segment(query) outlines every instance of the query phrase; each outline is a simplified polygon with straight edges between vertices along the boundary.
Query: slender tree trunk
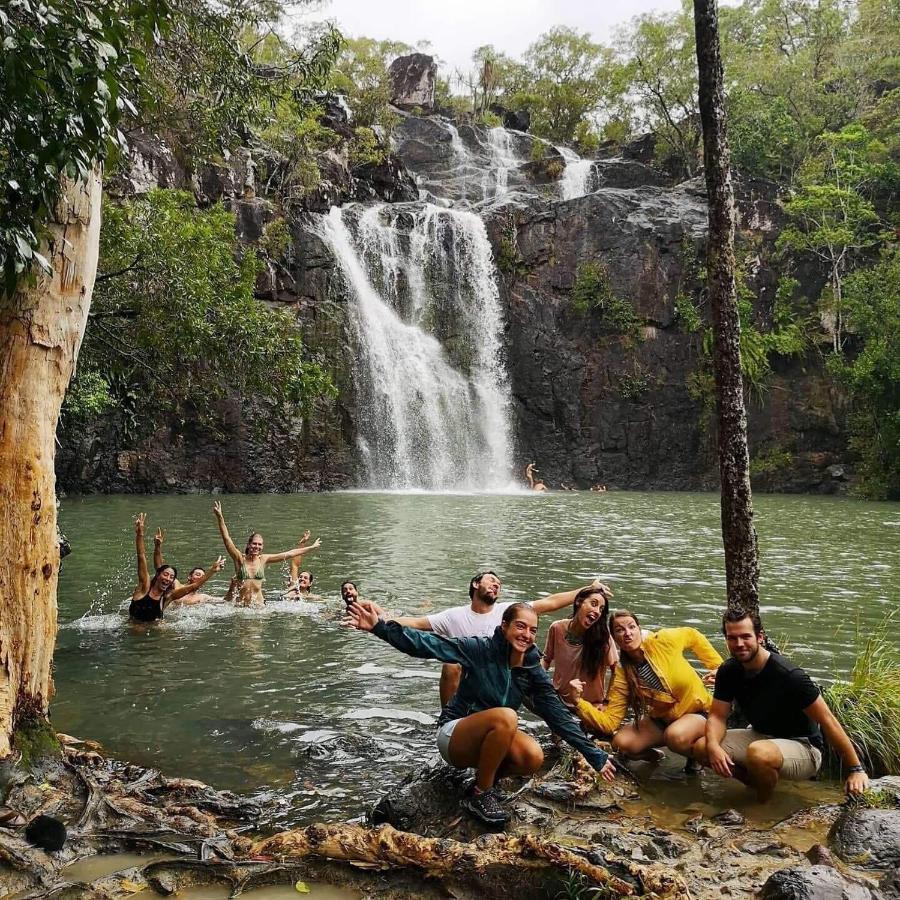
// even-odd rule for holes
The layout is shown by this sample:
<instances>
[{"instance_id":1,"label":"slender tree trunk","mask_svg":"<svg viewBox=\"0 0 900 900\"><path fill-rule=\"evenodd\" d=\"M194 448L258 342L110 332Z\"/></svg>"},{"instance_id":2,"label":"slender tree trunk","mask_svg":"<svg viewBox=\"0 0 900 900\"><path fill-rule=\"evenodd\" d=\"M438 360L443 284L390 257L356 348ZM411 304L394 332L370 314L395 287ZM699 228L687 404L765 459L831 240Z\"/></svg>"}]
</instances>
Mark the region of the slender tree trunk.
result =
<instances>
[{"instance_id":1,"label":"slender tree trunk","mask_svg":"<svg viewBox=\"0 0 900 900\"><path fill-rule=\"evenodd\" d=\"M709 228L707 261L709 294L713 319L714 359L718 420L718 446L721 487L721 516L725 557L728 607L758 612L758 560L756 531L753 526L752 500L749 475L749 458L740 353L740 325L735 288L734 223L735 216L725 118L723 74L719 42L716 0L694 0L695 25L699 78L699 106L703 136L705 176L708 194Z\"/></svg>"},{"instance_id":2,"label":"slender tree trunk","mask_svg":"<svg viewBox=\"0 0 900 900\"><path fill-rule=\"evenodd\" d=\"M51 664L57 629L56 599L59 558L57 535L54 461L56 428L63 397L72 375L86 324L99 253L101 181L99 169L84 183L67 182L43 249L53 268L53 277L38 275L33 282L23 278L14 294L0 299L0 411L0 583L0 759L10 753L10 740L17 726L29 720L45 718L52 693Z\"/></svg>"}]
</instances>

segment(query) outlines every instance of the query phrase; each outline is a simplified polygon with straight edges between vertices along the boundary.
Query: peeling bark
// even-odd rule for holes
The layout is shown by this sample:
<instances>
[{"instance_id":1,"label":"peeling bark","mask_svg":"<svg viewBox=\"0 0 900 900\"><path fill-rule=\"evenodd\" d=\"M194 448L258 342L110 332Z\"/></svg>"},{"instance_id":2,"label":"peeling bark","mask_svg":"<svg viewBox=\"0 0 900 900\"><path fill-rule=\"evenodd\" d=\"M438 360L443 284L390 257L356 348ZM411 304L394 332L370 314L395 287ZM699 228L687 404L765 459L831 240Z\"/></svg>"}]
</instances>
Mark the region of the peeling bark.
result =
<instances>
[{"instance_id":1,"label":"peeling bark","mask_svg":"<svg viewBox=\"0 0 900 900\"><path fill-rule=\"evenodd\" d=\"M740 325L736 295L734 242L735 218L729 147L727 142L723 70L720 51L716 0L694 0L695 29L699 77L699 107L703 136L705 176L708 196L709 230L707 258L708 284L714 334L714 365L718 420L718 449L721 487L721 517L725 559L728 607L758 613L758 565L757 536L754 528L747 437L747 425L740 355Z\"/></svg>"},{"instance_id":2,"label":"peeling bark","mask_svg":"<svg viewBox=\"0 0 900 900\"><path fill-rule=\"evenodd\" d=\"M66 182L59 205L42 250L53 268L52 276L37 274L34 280L22 279L13 295L0 298L0 546L4 549L0 557L0 759L10 754L12 734L20 722L45 719L52 692L51 664L57 629L56 595L59 561L56 527L56 505L54 465L56 428L62 401L71 378L85 329L99 252L101 177L97 169L85 183Z\"/></svg>"}]
</instances>

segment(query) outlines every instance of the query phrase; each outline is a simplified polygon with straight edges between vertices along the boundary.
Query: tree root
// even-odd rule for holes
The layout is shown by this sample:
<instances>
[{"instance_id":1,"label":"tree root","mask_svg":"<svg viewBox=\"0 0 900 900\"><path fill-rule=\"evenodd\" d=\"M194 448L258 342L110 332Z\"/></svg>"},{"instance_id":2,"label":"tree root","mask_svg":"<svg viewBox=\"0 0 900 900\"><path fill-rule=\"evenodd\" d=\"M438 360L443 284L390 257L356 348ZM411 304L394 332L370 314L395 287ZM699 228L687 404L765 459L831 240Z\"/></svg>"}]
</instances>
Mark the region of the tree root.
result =
<instances>
[{"instance_id":1,"label":"tree root","mask_svg":"<svg viewBox=\"0 0 900 900\"><path fill-rule=\"evenodd\" d=\"M427 838L396 830L387 824L375 829L352 825L314 825L306 828L281 833L252 845L248 850L252 857L273 856L282 860L314 856L383 868L414 867L426 876L484 885L485 877L501 880L506 895L533 896L536 875L575 873L619 896L634 896L636 886L633 881L624 879L577 853L533 835L487 835L470 844L447 839ZM651 893L668 898L685 898L689 895L683 880L666 868L628 866L639 882L639 894Z\"/></svg>"}]
</instances>

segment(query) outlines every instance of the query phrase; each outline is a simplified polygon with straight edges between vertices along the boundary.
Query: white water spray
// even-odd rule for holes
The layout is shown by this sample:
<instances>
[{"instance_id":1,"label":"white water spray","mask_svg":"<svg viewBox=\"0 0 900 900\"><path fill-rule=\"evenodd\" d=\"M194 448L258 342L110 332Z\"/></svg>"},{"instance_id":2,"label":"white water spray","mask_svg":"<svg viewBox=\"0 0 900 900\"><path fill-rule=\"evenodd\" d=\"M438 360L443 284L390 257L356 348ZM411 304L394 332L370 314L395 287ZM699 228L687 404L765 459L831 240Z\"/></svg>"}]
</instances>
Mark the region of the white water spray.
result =
<instances>
[{"instance_id":1,"label":"white water spray","mask_svg":"<svg viewBox=\"0 0 900 900\"><path fill-rule=\"evenodd\" d=\"M589 159L583 159L570 149L565 147L556 147L565 159L566 165L560 183L561 199L568 200L583 196L589 192L590 183L594 167L593 161Z\"/></svg>"},{"instance_id":2,"label":"white water spray","mask_svg":"<svg viewBox=\"0 0 900 900\"><path fill-rule=\"evenodd\" d=\"M318 230L336 257L351 294L351 319L358 351L354 366L360 439L368 486L379 488L464 489L479 490L504 489L510 484L512 452L509 387L501 358L502 318L490 245L481 219L473 213L427 205L413 212L383 207L332 209Z\"/></svg>"}]
</instances>

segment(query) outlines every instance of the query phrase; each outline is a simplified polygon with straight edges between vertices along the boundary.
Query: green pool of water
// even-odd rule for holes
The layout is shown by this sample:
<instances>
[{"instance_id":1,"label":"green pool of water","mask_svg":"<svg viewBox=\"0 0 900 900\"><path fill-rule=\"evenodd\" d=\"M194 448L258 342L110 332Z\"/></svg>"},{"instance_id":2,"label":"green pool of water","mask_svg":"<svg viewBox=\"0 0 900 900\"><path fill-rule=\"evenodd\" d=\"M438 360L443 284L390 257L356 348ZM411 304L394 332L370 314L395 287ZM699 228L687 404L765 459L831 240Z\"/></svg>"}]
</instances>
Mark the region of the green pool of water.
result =
<instances>
[{"instance_id":1,"label":"green pool of water","mask_svg":"<svg viewBox=\"0 0 900 900\"><path fill-rule=\"evenodd\" d=\"M208 496L131 496L68 498L61 503L61 525L75 549L62 567L53 723L58 730L100 741L116 755L225 788L256 793L270 804L275 824L342 819L359 813L401 775L435 756L432 727L437 715L438 664L404 657L373 637L340 628L339 582L355 579L362 594L394 610L417 612L466 603L470 575L490 567L502 576L504 599L530 599L601 577L615 588L615 605L633 609L648 628L691 623L723 649L716 632L725 594L717 495L615 492L538 495L445 495L358 493L228 496L222 498L231 533L240 547L254 529L263 533L268 551L290 548L306 528L323 539L323 547L306 557L324 601L315 604L274 602L259 612L222 605L177 610L158 627L127 626L124 611L135 581L132 519L140 510L148 513L148 555L156 525L167 528L166 558L182 571L209 563L222 549ZM853 663L856 630L872 628L892 608L900 586L900 504L872 504L832 498L763 496L756 498L762 574L762 612L769 632L787 645L789 654L822 681L841 677ZM272 600L285 580L278 566L269 566L266 589ZM209 591L224 594L231 562ZM541 624L541 643L550 619Z\"/></svg>"}]
</instances>

